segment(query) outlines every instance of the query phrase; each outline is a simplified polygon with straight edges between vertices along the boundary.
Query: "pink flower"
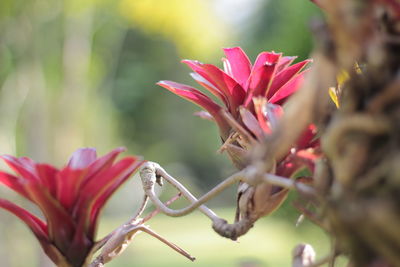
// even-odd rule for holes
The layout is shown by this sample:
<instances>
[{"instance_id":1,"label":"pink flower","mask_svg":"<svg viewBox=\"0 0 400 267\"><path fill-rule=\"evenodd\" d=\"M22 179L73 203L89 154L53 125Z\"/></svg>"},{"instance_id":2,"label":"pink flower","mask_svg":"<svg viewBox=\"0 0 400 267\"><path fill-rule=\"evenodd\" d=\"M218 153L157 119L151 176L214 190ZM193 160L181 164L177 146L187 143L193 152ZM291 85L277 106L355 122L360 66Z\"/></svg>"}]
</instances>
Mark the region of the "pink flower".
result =
<instances>
[{"instance_id":1,"label":"pink flower","mask_svg":"<svg viewBox=\"0 0 400 267\"><path fill-rule=\"evenodd\" d=\"M191 74L195 80L218 99L222 103L224 107L236 120L240 121L239 107L243 107L254 112L253 101L254 97L265 97L269 103L280 105L284 103L287 98L300 88L303 81L305 71L301 71L311 60L307 60L291 65L296 57L290 57L284 56L280 53L270 52L263 52L259 54L253 66L247 56L240 47L223 49L227 58L223 59L224 67L224 71L211 64L205 64L192 60L182 60L195 72ZM170 81L161 81L157 84L162 86L176 94L204 108L208 113L201 113L203 117L210 117L219 125L220 134L223 140L227 139L231 131L231 126L221 114L222 106L205 94L190 86Z\"/></svg>"},{"instance_id":2,"label":"pink flower","mask_svg":"<svg viewBox=\"0 0 400 267\"><path fill-rule=\"evenodd\" d=\"M16 175L0 171L0 182L18 193L38 206L44 216L45 220L40 219L28 211L7 200L0 198L0 207L9 211L24 221L39 241L44 251L54 263L60 266L83 266L89 258L94 242L98 219L101 210L109 198L119 187L144 162L136 157L126 157L115 163L115 159L124 149L120 147L97 159L96 150L92 148L82 148L74 152L67 165L63 169L58 169L50 165L38 163L26 157L17 158L9 155L0 156L14 170Z\"/></svg>"},{"instance_id":3,"label":"pink flower","mask_svg":"<svg viewBox=\"0 0 400 267\"><path fill-rule=\"evenodd\" d=\"M280 53L270 52L261 52L253 65L240 47L224 49L226 57L223 61L224 65L224 71L213 65L205 64L191 60L183 60L194 72L192 76L196 81L214 96L219 103L200 91L190 86L170 81L161 81L157 84L207 110L197 114L202 117L214 120L218 125L221 137L224 143L223 147L236 167L243 169L248 163L248 151L255 145L262 141L273 132L283 114L282 104L301 87L306 73L303 69L312 60L307 60L291 65L295 58L284 56ZM238 203L242 203L244 207L253 207L254 211L241 211L239 206L238 215L244 212L244 216L250 216L253 221L272 212L280 206L287 196L289 190L266 183L255 187L247 185L241 187L238 197ZM305 167L313 172L315 157L313 151L307 151L314 146L315 126L310 126L300 138L286 156L281 159L276 159L276 164L272 170L278 175L285 177L297 177ZM251 205L245 201L252 201ZM241 200L242 196L246 196Z\"/></svg>"}]
</instances>

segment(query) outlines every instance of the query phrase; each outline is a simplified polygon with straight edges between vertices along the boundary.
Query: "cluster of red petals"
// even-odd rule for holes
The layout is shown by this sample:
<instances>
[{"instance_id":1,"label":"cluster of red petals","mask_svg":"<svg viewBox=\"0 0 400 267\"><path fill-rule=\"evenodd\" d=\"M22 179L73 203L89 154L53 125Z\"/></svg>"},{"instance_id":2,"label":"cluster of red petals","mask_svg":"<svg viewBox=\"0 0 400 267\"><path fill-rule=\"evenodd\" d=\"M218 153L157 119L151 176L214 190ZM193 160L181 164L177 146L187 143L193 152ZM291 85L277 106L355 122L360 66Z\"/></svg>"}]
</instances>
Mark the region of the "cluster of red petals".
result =
<instances>
[{"instance_id":1,"label":"cluster of red petals","mask_svg":"<svg viewBox=\"0 0 400 267\"><path fill-rule=\"evenodd\" d=\"M170 81L160 81L158 84L181 97L198 105L206 110L197 114L202 117L214 120L218 125L222 139L226 140L231 132L232 127L220 110L226 110L231 116L257 139L261 140L271 133L283 114L282 104L301 87L307 70L304 69L311 60L305 60L292 65L296 57L284 56L280 53L270 52L263 52L258 55L253 65L241 47L223 48L226 58L223 58L224 70L210 64L205 64L192 60L183 60L194 72L190 74L197 82L218 99L222 106L205 94L190 86ZM302 166L313 168L314 155L305 152L308 149L319 145L315 139L316 132L315 126L310 125L305 131L286 158L278 163L277 174L289 177L293 174Z\"/></svg>"},{"instance_id":2,"label":"cluster of red petals","mask_svg":"<svg viewBox=\"0 0 400 267\"><path fill-rule=\"evenodd\" d=\"M265 99L265 104L270 103L278 106L284 103L287 98L300 88L303 81L305 72L303 69L311 60L307 60L291 65L296 57L283 56L282 53L268 52L263 52L259 54L253 66L249 59L240 47L225 48L224 52L227 57L223 59L224 67L224 71L211 64L204 64L200 62L192 60L182 60L194 71L191 75L199 84L220 100L224 107L238 122L242 121L249 127L244 121L254 121L255 117L258 117L258 123L262 130L268 132L268 123L263 125L263 120L260 116L255 114L254 105L253 101L257 98ZM229 135L231 128L229 124L221 113L222 106L205 94L198 90L190 86L170 81L159 81L159 85L188 100L204 108L219 126L221 137L225 140ZM259 131L255 130L254 134L258 135ZM207 113L202 113L203 116L207 116ZM244 109L250 112L240 111ZM244 119L242 113L246 114Z\"/></svg>"},{"instance_id":3,"label":"cluster of red petals","mask_svg":"<svg viewBox=\"0 0 400 267\"><path fill-rule=\"evenodd\" d=\"M109 198L123 182L127 180L131 175L144 161L135 157L126 157L115 163L116 158L124 149L120 147L97 159L96 150L91 148L83 148L74 152L67 165L63 169L58 169L50 165L38 163L26 157L17 158L9 155L0 156L14 171L16 175L0 171L0 182L21 195L39 207L46 220L40 219L28 211L7 200L0 198L0 207L11 212L25 222L38 239L46 254L58 265L62 259L72 266L82 266L93 245L94 241L99 213Z\"/></svg>"}]
</instances>

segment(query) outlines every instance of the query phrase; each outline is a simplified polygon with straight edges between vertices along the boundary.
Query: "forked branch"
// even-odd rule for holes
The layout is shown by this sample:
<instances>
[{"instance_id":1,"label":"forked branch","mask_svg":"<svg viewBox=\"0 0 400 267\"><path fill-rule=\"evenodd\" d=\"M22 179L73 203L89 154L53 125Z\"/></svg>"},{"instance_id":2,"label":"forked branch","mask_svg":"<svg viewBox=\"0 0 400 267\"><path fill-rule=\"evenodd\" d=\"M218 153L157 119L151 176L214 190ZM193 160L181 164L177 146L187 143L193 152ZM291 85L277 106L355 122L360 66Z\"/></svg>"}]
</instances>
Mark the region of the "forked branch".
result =
<instances>
[{"instance_id":1,"label":"forked branch","mask_svg":"<svg viewBox=\"0 0 400 267\"><path fill-rule=\"evenodd\" d=\"M148 162L142 166L140 173L145 193L159 210L168 216L177 217L186 215L198 208L204 214L211 219L213 223L213 227L216 232L223 236L234 240L248 231L252 226L254 222L247 219L243 219L233 224L228 224L226 220L217 216L216 213L203 204L219 194L228 187L239 182L244 182L250 185L255 186L261 183L268 183L289 189L296 189L301 192L307 194L314 194L313 188L286 178L271 174L259 174L256 169L250 166L232 175L220 183L208 192L198 199L191 194L190 191L164 170L159 164L152 162ZM177 189L190 203L187 207L180 209L172 209L163 204L156 194L154 188L156 183L161 183L161 177Z\"/></svg>"}]
</instances>

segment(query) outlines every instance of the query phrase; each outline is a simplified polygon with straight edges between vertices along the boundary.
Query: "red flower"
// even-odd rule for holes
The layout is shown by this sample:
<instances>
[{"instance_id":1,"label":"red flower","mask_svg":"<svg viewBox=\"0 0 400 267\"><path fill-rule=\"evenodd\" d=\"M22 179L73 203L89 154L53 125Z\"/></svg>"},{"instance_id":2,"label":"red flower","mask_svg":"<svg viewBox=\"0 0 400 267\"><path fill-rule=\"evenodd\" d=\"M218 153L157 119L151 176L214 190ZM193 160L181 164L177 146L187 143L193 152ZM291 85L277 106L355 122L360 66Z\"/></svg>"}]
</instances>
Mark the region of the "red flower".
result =
<instances>
[{"instance_id":1,"label":"red flower","mask_svg":"<svg viewBox=\"0 0 400 267\"><path fill-rule=\"evenodd\" d=\"M222 102L226 109L235 119L239 121L239 107L241 106L253 111L253 98L261 96L266 98L270 104L271 103L280 105L301 86L305 71L301 71L310 60L307 60L291 65L296 57L290 57L284 56L280 53L270 52L263 52L259 54L253 66L241 47L223 49L227 59L223 59L224 65L224 71L211 64L204 64L197 61L189 60L182 60L195 72L191 75L196 81ZM202 107L209 113L219 126L221 136L225 141L230 134L231 126L221 114L222 107L209 97L195 88L182 84L170 81L160 81L158 84L180 96ZM203 112L201 116L207 116Z\"/></svg>"},{"instance_id":2,"label":"red flower","mask_svg":"<svg viewBox=\"0 0 400 267\"><path fill-rule=\"evenodd\" d=\"M0 207L11 212L25 222L39 241L43 249L53 262L60 266L81 266L86 265L94 243L99 213L109 198L123 182L127 180L134 171L144 162L136 157L126 157L114 164L115 159L124 149L119 147L102 157L97 158L95 149L89 148L83 148L74 152L68 164L60 170L50 165L38 163L26 157L17 158L9 155L0 156L18 175L14 175L0 170L0 182L23 196L38 206L45 217L44 221L22 208L0 197Z\"/></svg>"},{"instance_id":3,"label":"red flower","mask_svg":"<svg viewBox=\"0 0 400 267\"><path fill-rule=\"evenodd\" d=\"M225 48L224 71L212 65L190 60L183 60L193 71L192 77L218 99L221 104L217 103L205 94L190 86L170 81L159 81L159 85L207 110L197 114L202 117L214 120L218 125L221 137L224 143L223 147L228 153L235 166L241 169L248 165L248 152L258 141L262 142L272 132L278 123L283 113L282 104L295 92L300 88L303 82L305 73L304 68L311 60L307 60L291 65L295 58L284 56L280 53L270 52L263 52L259 54L253 66L241 47ZM285 200L289 190L266 183L254 187L242 184L239 188L238 205L240 216L250 216L252 221L273 211ZM308 150L314 146L315 129L311 126L297 142L284 158L276 160L276 165L270 170L283 177L296 177L305 167L313 171L315 158L313 152ZM250 206L255 208L251 211L247 210Z\"/></svg>"}]
</instances>

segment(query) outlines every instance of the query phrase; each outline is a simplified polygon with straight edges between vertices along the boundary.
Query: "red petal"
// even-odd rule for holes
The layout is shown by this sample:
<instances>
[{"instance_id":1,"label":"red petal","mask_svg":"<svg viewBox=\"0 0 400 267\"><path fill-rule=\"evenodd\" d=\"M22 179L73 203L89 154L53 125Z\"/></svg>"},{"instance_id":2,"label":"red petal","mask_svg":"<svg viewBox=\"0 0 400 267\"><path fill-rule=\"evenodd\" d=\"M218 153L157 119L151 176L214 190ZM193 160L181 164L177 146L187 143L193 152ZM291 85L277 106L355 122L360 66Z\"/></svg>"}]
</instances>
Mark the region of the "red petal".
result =
<instances>
[{"instance_id":1,"label":"red petal","mask_svg":"<svg viewBox=\"0 0 400 267\"><path fill-rule=\"evenodd\" d=\"M224 69L224 72L230 76L233 77L232 69L230 64L228 60L229 59L224 58L220 59L222 60Z\"/></svg>"},{"instance_id":2,"label":"red petal","mask_svg":"<svg viewBox=\"0 0 400 267\"><path fill-rule=\"evenodd\" d=\"M55 197L57 193L57 174L59 170L50 165L46 164L36 164L36 169L37 173L43 184L49 191L51 195Z\"/></svg>"},{"instance_id":3,"label":"red petal","mask_svg":"<svg viewBox=\"0 0 400 267\"><path fill-rule=\"evenodd\" d=\"M288 97L294 93L302 86L304 79L304 74L309 70L306 70L298 74L282 87L269 99L269 103L280 104L284 103L287 97Z\"/></svg>"},{"instance_id":4,"label":"red petal","mask_svg":"<svg viewBox=\"0 0 400 267\"><path fill-rule=\"evenodd\" d=\"M89 180L95 175L101 171L108 168L113 164L115 160L118 155L126 150L124 147L120 147L113 150L107 154L97 159L89 166L89 170L84 182L85 183Z\"/></svg>"},{"instance_id":5,"label":"red petal","mask_svg":"<svg viewBox=\"0 0 400 267\"><path fill-rule=\"evenodd\" d=\"M264 106L264 115L268 121L270 126L272 129L272 130L276 128L278 124L280 119L283 115L283 108L279 105L268 103Z\"/></svg>"},{"instance_id":6,"label":"red petal","mask_svg":"<svg viewBox=\"0 0 400 267\"><path fill-rule=\"evenodd\" d=\"M185 63L195 71L220 90L223 95L225 96L229 103L228 108L232 114L236 115L237 111L236 110L238 106L242 104L245 96L244 90L239 83L238 83L232 78L224 72L215 66L210 64L202 64L197 61L184 60L183 62Z\"/></svg>"},{"instance_id":7,"label":"red petal","mask_svg":"<svg viewBox=\"0 0 400 267\"><path fill-rule=\"evenodd\" d=\"M294 153L296 154L289 154L283 161L278 164L276 172L277 175L290 178L294 175L300 170L304 168L308 169L312 172L314 172L315 162L316 157L314 158L307 155L306 156L298 153Z\"/></svg>"},{"instance_id":8,"label":"red petal","mask_svg":"<svg viewBox=\"0 0 400 267\"><path fill-rule=\"evenodd\" d=\"M10 174L3 172L0 171L0 182L2 183L11 189L20 194L26 198L30 200L31 200L25 189L23 185L23 181L19 178Z\"/></svg>"},{"instance_id":9,"label":"red petal","mask_svg":"<svg viewBox=\"0 0 400 267\"><path fill-rule=\"evenodd\" d=\"M308 149L306 150L301 150L296 153L297 156L304 159L312 161L313 163L322 156L317 153L314 152L316 151L312 149ZM314 163L313 165L309 165L310 167L314 167ZM310 168L311 170L313 169L311 168Z\"/></svg>"},{"instance_id":10,"label":"red petal","mask_svg":"<svg viewBox=\"0 0 400 267\"><path fill-rule=\"evenodd\" d=\"M68 247L74 232L74 224L70 216L60 204L58 201L51 196L49 191L38 184L32 182L28 182L25 187L25 189L29 194L31 198L37 205L45 216L48 226L48 231L50 240L53 240L55 244L61 251L65 251Z\"/></svg>"},{"instance_id":11,"label":"red petal","mask_svg":"<svg viewBox=\"0 0 400 267\"><path fill-rule=\"evenodd\" d=\"M93 246L94 242L93 238L89 238L86 232L83 223L77 225L74 237L73 236L72 241L68 249L65 253L67 259L72 266L86 266L84 263L90 252Z\"/></svg>"},{"instance_id":12,"label":"red petal","mask_svg":"<svg viewBox=\"0 0 400 267\"><path fill-rule=\"evenodd\" d=\"M132 173L139 166L137 158L131 157L126 157L115 164L111 167L102 171L95 176L95 178L90 180L82 187L81 192L79 196L73 211L73 217L80 221L84 219L86 227L92 227L90 221L92 210L97 200L111 188L122 179L123 180L129 177ZM98 210L102 207L97 207ZM96 222L92 221L93 225Z\"/></svg>"},{"instance_id":13,"label":"red petal","mask_svg":"<svg viewBox=\"0 0 400 267\"><path fill-rule=\"evenodd\" d=\"M264 133L269 134L271 133L271 129L267 120L264 113L264 108L267 104L267 102L266 98L262 97L258 97L253 99L254 104L255 112L257 116L257 119L261 128L263 129Z\"/></svg>"},{"instance_id":14,"label":"red petal","mask_svg":"<svg viewBox=\"0 0 400 267\"><path fill-rule=\"evenodd\" d=\"M125 148L117 148L106 155L96 160L95 149L90 149L78 150L79 154L75 154L74 160L82 159L84 162L85 169L72 169L70 164L67 167L60 171L57 178L59 187L57 191L58 193L57 198L65 209L69 211L72 207L81 191L87 183L96 178L96 174L100 173L101 171L106 170L111 166L115 159ZM72 166L79 167L79 162L69 161L73 164Z\"/></svg>"},{"instance_id":15,"label":"red petal","mask_svg":"<svg viewBox=\"0 0 400 267\"><path fill-rule=\"evenodd\" d=\"M317 129L315 125L314 124L310 124L300 137L296 143L296 149L300 150L314 147L316 146L314 145L318 145L318 140L315 140L316 135L317 133Z\"/></svg>"},{"instance_id":16,"label":"red petal","mask_svg":"<svg viewBox=\"0 0 400 267\"><path fill-rule=\"evenodd\" d=\"M226 98L221 92L221 91L212 84L202 76L200 74L196 73L190 73L191 77L198 83L204 87L215 96L222 101L225 105L225 106L229 106L229 105Z\"/></svg>"},{"instance_id":17,"label":"red petal","mask_svg":"<svg viewBox=\"0 0 400 267\"><path fill-rule=\"evenodd\" d=\"M268 99L272 97L276 92L280 88L290 81L291 79L295 77L295 75L299 73L311 60L306 60L304 61L303 61L286 68L277 74L274 79L268 92L267 97Z\"/></svg>"},{"instance_id":18,"label":"red petal","mask_svg":"<svg viewBox=\"0 0 400 267\"><path fill-rule=\"evenodd\" d=\"M270 65L265 65L261 67L257 70L253 72L252 73L249 79L248 89L249 88L248 94L246 100L244 104L247 108L248 107L254 97L260 96L264 96L273 79L273 77L275 73L276 66L277 65L274 64Z\"/></svg>"},{"instance_id":19,"label":"red petal","mask_svg":"<svg viewBox=\"0 0 400 267\"><path fill-rule=\"evenodd\" d=\"M27 180L38 182L39 180L38 176L37 175L35 167L35 163L30 159L25 157L19 158L9 155L4 155L0 157L18 174L23 178Z\"/></svg>"},{"instance_id":20,"label":"red petal","mask_svg":"<svg viewBox=\"0 0 400 267\"><path fill-rule=\"evenodd\" d=\"M255 110L259 124L265 133L270 134L274 128L278 125L279 121L283 114L283 110L281 106L272 104L267 102L267 99L264 97L253 98L255 109Z\"/></svg>"},{"instance_id":21,"label":"red petal","mask_svg":"<svg viewBox=\"0 0 400 267\"><path fill-rule=\"evenodd\" d=\"M221 108L220 106L207 96L201 92L194 88L186 85L170 81L161 81L157 83L157 84L182 97L196 104L210 112L213 116L217 114Z\"/></svg>"},{"instance_id":22,"label":"red petal","mask_svg":"<svg viewBox=\"0 0 400 267\"><path fill-rule=\"evenodd\" d=\"M225 48L223 49L228 61L229 61L233 78L243 87L246 83L251 71L251 63L249 59L242 49L239 47L234 47L232 48Z\"/></svg>"},{"instance_id":23,"label":"red petal","mask_svg":"<svg viewBox=\"0 0 400 267\"><path fill-rule=\"evenodd\" d=\"M101 195L105 191L106 191L108 187L112 185L114 181L121 177L131 173L133 171L132 166L134 166L138 159L134 157L126 157L115 164L109 168L104 170L96 175L96 178L89 181L82 187L76 207L74 209L74 213L77 207L86 201L93 202L95 201L94 197Z\"/></svg>"},{"instance_id":24,"label":"red petal","mask_svg":"<svg viewBox=\"0 0 400 267\"><path fill-rule=\"evenodd\" d=\"M68 166L63 169L57 174L57 193L56 198L67 211L70 212L73 205L77 197L81 193L80 190L81 186L84 181L86 176L88 172L88 168L84 169L72 169Z\"/></svg>"},{"instance_id":25,"label":"red petal","mask_svg":"<svg viewBox=\"0 0 400 267\"><path fill-rule=\"evenodd\" d=\"M237 112L237 108L243 103L245 96L245 92L241 85L224 72L218 68L213 65L209 64L204 64L204 68L212 80L216 83L216 87L219 88L223 92L225 92L225 94L228 99L230 106L228 107L234 116Z\"/></svg>"},{"instance_id":26,"label":"red petal","mask_svg":"<svg viewBox=\"0 0 400 267\"><path fill-rule=\"evenodd\" d=\"M3 199L0 198L0 207L1 207L9 211L19 218L23 221L25 222L25 223L35 235L37 239L41 241L51 242L49 239L47 232L47 227L45 223L41 220L26 210L22 208L7 200Z\"/></svg>"},{"instance_id":27,"label":"red petal","mask_svg":"<svg viewBox=\"0 0 400 267\"><path fill-rule=\"evenodd\" d=\"M265 54L260 54L258 58L247 83L248 92L245 104L246 107L250 105L254 97L266 95L273 80L276 70L276 65L280 58L282 54L268 53L263 53ZM264 61L264 64L257 68L254 68L258 65Z\"/></svg>"},{"instance_id":28,"label":"red petal","mask_svg":"<svg viewBox=\"0 0 400 267\"><path fill-rule=\"evenodd\" d=\"M224 99L227 99L228 95L227 92L222 90L224 88L218 88L217 84L216 84L210 76L204 69L204 64L196 60L182 60L181 62L186 64L187 65L196 73L202 77L207 81L215 88L217 88L224 97Z\"/></svg>"},{"instance_id":29,"label":"red petal","mask_svg":"<svg viewBox=\"0 0 400 267\"><path fill-rule=\"evenodd\" d=\"M254 115L249 111L245 108L241 107L240 110L241 117L244 124L259 140L261 140L263 136L263 131L258 121Z\"/></svg>"},{"instance_id":30,"label":"red petal","mask_svg":"<svg viewBox=\"0 0 400 267\"><path fill-rule=\"evenodd\" d=\"M283 56L279 61L277 65L277 73L278 73L289 66L297 57L298 56Z\"/></svg>"},{"instance_id":31,"label":"red petal","mask_svg":"<svg viewBox=\"0 0 400 267\"><path fill-rule=\"evenodd\" d=\"M181 97L190 101L200 106L208 111L214 118L219 127L221 132L221 136L226 136L229 134L230 126L226 123L225 119L221 116L219 112L222 108L207 96L194 88L183 84L177 83L170 81L161 81L157 83L157 84L165 88Z\"/></svg>"},{"instance_id":32,"label":"red petal","mask_svg":"<svg viewBox=\"0 0 400 267\"><path fill-rule=\"evenodd\" d=\"M67 166L72 169L82 169L88 167L91 163L95 161L97 157L96 150L97 149L91 148L80 148L73 153L69 161Z\"/></svg>"},{"instance_id":33,"label":"red petal","mask_svg":"<svg viewBox=\"0 0 400 267\"><path fill-rule=\"evenodd\" d=\"M257 70L262 66L267 64L268 65L274 64L278 64L280 57L281 59L282 53L268 52L261 52L257 57L254 66L253 66L251 71L253 72Z\"/></svg>"},{"instance_id":34,"label":"red petal","mask_svg":"<svg viewBox=\"0 0 400 267\"><path fill-rule=\"evenodd\" d=\"M41 220L27 211L12 203L4 199L0 199L0 207L6 209L21 219L29 228L34 234L38 240L43 250L49 257L57 266L65 266L66 261L64 257L60 251L52 244L53 240L50 239L47 232L47 227L45 223Z\"/></svg>"},{"instance_id":35,"label":"red petal","mask_svg":"<svg viewBox=\"0 0 400 267\"><path fill-rule=\"evenodd\" d=\"M98 217L99 216L101 211L105 204L115 191L138 169L145 161L141 160L137 160L131 168L131 172L127 173L125 176L121 176L120 178L115 180L106 191L101 194L95 202L91 211L89 227L88 234L89 237L94 237L95 235Z\"/></svg>"}]
</instances>

